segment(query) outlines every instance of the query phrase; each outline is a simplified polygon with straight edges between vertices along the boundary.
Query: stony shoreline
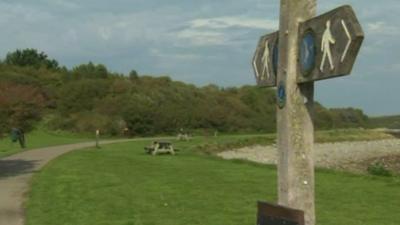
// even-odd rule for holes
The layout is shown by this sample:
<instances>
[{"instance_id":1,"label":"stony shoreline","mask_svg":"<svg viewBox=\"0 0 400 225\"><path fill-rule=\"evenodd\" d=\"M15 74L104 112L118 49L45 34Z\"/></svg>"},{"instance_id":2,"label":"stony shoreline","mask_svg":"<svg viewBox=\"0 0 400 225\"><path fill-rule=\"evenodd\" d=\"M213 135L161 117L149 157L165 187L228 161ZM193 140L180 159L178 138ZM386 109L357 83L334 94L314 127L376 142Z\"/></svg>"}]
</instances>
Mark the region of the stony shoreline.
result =
<instances>
[{"instance_id":1,"label":"stony shoreline","mask_svg":"<svg viewBox=\"0 0 400 225\"><path fill-rule=\"evenodd\" d=\"M400 156L400 139L387 139L386 140L347 142L325 143L319 144L315 144L314 159L315 157L315 166L319 168L324 168L345 171L356 173L365 173L368 166L366 162L371 162L372 159L385 158L392 156ZM227 159L243 159L265 164L277 164L277 150L276 146L258 146L245 147L238 149L226 151L216 154L220 157Z\"/></svg>"}]
</instances>

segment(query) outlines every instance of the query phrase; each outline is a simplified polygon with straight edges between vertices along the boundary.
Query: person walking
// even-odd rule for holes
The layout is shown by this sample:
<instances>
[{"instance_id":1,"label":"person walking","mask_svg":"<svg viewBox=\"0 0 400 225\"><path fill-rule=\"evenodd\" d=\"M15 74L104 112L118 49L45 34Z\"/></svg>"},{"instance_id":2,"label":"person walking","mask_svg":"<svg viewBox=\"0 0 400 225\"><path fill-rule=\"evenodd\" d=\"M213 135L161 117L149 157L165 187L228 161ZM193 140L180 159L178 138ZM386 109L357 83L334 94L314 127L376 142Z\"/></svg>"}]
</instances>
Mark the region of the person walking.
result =
<instances>
[{"instance_id":1,"label":"person walking","mask_svg":"<svg viewBox=\"0 0 400 225\"><path fill-rule=\"evenodd\" d=\"M21 148L26 148L25 141L25 135L23 129L19 128L12 128L11 133L11 141L14 143L18 141L20 145Z\"/></svg>"}]
</instances>

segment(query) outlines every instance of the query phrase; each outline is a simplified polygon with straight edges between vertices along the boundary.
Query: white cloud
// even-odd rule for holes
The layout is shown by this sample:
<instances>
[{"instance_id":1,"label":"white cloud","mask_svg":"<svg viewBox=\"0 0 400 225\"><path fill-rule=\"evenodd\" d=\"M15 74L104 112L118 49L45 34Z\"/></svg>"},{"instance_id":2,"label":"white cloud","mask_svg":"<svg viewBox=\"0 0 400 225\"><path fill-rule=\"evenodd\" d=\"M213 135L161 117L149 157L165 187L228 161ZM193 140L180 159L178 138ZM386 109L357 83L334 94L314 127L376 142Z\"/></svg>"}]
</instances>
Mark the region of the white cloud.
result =
<instances>
[{"instance_id":1,"label":"white cloud","mask_svg":"<svg viewBox=\"0 0 400 225\"><path fill-rule=\"evenodd\" d=\"M172 52L174 53L168 53L162 51L162 50L155 48L153 48L149 50L149 51L152 56L157 57L163 59L168 59L169 62L171 58L181 61L192 61L197 60L201 58L199 55L191 53L178 53Z\"/></svg>"},{"instance_id":2,"label":"white cloud","mask_svg":"<svg viewBox=\"0 0 400 225\"><path fill-rule=\"evenodd\" d=\"M395 63L391 65L390 64L389 70L392 72L396 73L396 75L397 77L399 73L400 75L400 63Z\"/></svg>"},{"instance_id":3,"label":"white cloud","mask_svg":"<svg viewBox=\"0 0 400 225\"><path fill-rule=\"evenodd\" d=\"M73 2L69 0L44 0L45 4L53 5L57 7L60 7L65 10L65 9L76 10L80 8L80 6L76 3Z\"/></svg>"},{"instance_id":4,"label":"white cloud","mask_svg":"<svg viewBox=\"0 0 400 225\"><path fill-rule=\"evenodd\" d=\"M204 31L190 28L185 30L181 31L176 34L176 37L180 39L188 40L190 41L192 45L200 46L209 45L221 45L225 43L225 37L224 33L213 31Z\"/></svg>"},{"instance_id":5,"label":"white cloud","mask_svg":"<svg viewBox=\"0 0 400 225\"><path fill-rule=\"evenodd\" d=\"M99 27L98 30L98 32L101 38L106 41L110 40L111 36L112 36L112 32L111 32L110 28L106 27Z\"/></svg>"},{"instance_id":6,"label":"white cloud","mask_svg":"<svg viewBox=\"0 0 400 225\"><path fill-rule=\"evenodd\" d=\"M195 19L190 22L192 28L197 28L220 29L224 29L228 28L237 27L257 29L263 29L274 30L278 29L278 22L274 20L260 19L256 18L234 17L218 17L214 18Z\"/></svg>"},{"instance_id":7,"label":"white cloud","mask_svg":"<svg viewBox=\"0 0 400 225\"><path fill-rule=\"evenodd\" d=\"M241 16L235 17L226 17L204 18L191 20L188 27L183 30L173 34L176 37L180 40L189 41L189 44L196 46L225 45L232 45L232 41L243 36L243 29L251 30L258 29L272 30L276 30L278 26L278 22L271 20L252 18L248 18Z\"/></svg>"},{"instance_id":8,"label":"white cloud","mask_svg":"<svg viewBox=\"0 0 400 225\"><path fill-rule=\"evenodd\" d=\"M36 9L22 4L14 4L5 2L1 3L0 1L0 24L3 24L8 25L11 23L19 22L23 22L27 24L32 24L50 21L51 21L55 18L50 13L43 10Z\"/></svg>"},{"instance_id":9,"label":"white cloud","mask_svg":"<svg viewBox=\"0 0 400 225\"><path fill-rule=\"evenodd\" d=\"M400 34L400 30L398 27L394 26L382 21L377 21L375 22L371 22L367 24L367 32L371 33L369 34L380 35L398 35Z\"/></svg>"}]
</instances>

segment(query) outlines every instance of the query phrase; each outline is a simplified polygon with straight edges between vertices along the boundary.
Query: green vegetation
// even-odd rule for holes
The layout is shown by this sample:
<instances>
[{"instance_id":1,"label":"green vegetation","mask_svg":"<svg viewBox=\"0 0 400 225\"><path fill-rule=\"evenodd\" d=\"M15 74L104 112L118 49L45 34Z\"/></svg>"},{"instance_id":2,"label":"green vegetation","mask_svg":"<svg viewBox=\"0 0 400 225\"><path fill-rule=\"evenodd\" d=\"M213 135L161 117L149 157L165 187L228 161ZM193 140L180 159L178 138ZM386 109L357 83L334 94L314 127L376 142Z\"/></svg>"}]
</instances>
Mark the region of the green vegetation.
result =
<instances>
[{"instance_id":1,"label":"green vegetation","mask_svg":"<svg viewBox=\"0 0 400 225\"><path fill-rule=\"evenodd\" d=\"M315 142L320 143L332 142L355 141L371 141L376 140L389 139L393 138L393 136L378 130L354 129L337 129L339 130L319 131L315 132ZM213 154L231 149L235 149L248 146L259 145L270 145L276 143L276 134L268 134L264 135L243 135L238 138L228 141L222 141L220 140L217 142L211 140L204 143L198 145L196 149L200 152L208 154ZM222 136L226 138L230 136Z\"/></svg>"},{"instance_id":2,"label":"green vegetation","mask_svg":"<svg viewBox=\"0 0 400 225\"><path fill-rule=\"evenodd\" d=\"M52 162L41 172L35 176L27 207L27 225L36 225L71 224L78 225L94 224L105 225L169 225L190 224L194 225L215 224L254 224L256 220L256 201L261 200L276 201L276 172L274 167L241 161L226 161L202 154L197 153L198 146L207 143L229 144L230 140L240 142L249 136L223 136L216 138L196 138L189 142L176 142L176 148L180 149L179 154L175 156L164 155L156 157L144 154L143 148L148 142L135 142L105 146L101 150L91 149L70 153ZM400 217L396 216L400 209L398 202L400 198L400 180L396 177L359 176L322 170L316 172L316 196L318 224L323 225L345 224L352 225L373 225L377 224L394 225L400 224Z\"/></svg>"},{"instance_id":3,"label":"green vegetation","mask_svg":"<svg viewBox=\"0 0 400 225\"><path fill-rule=\"evenodd\" d=\"M396 116L391 116L375 117L371 117L369 120L369 126L372 128L383 128L396 129L400 129L400 115Z\"/></svg>"},{"instance_id":4,"label":"green vegetation","mask_svg":"<svg viewBox=\"0 0 400 225\"><path fill-rule=\"evenodd\" d=\"M18 152L41 147L45 147L57 145L77 143L78 142L82 142L90 140L90 138L85 138L80 135L75 135L68 132L52 132L39 129L27 134L26 133L27 148L23 150L20 147L18 143L12 143L10 138L6 138L0 139L0 158L13 154Z\"/></svg>"},{"instance_id":5,"label":"green vegetation","mask_svg":"<svg viewBox=\"0 0 400 225\"><path fill-rule=\"evenodd\" d=\"M273 133L276 127L275 110L276 112L275 94L273 90L249 86L226 88L211 85L200 87L177 81L172 81L168 76L156 77L140 75L134 70L127 75L110 72L104 65L91 62L79 65L71 69L59 66L57 61L48 57L45 53L32 49L25 49L9 53L0 64L0 136L8 133L12 127L22 128L27 132L35 128L38 122L44 123L47 129L56 130L64 130L74 132L93 132L97 129L101 130L103 134L114 135L133 135L138 136L162 134L174 134L183 127L187 132L201 134L212 134L216 130L223 133ZM320 129L359 127L366 126L368 119L361 110L349 108L343 109L327 109L316 103L316 127Z\"/></svg>"},{"instance_id":6,"label":"green vegetation","mask_svg":"<svg viewBox=\"0 0 400 225\"><path fill-rule=\"evenodd\" d=\"M355 141L371 141L376 140L389 139L393 138L393 136L384 132L379 130L363 129L335 129L333 130L321 131L317 131L315 135L316 141L317 142L321 143L332 142Z\"/></svg>"},{"instance_id":7,"label":"green vegetation","mask_svg":"<svg viewBox=\"0 0 400 225\"><path fill-rule=\"evenodd\" d=\"M385 166L382 162L376 162L372 164L367 168L368 173L370 173L372 175L381 176L385 176L389 177L393 175L392 174Z\"/></svg>"}]
</instances>

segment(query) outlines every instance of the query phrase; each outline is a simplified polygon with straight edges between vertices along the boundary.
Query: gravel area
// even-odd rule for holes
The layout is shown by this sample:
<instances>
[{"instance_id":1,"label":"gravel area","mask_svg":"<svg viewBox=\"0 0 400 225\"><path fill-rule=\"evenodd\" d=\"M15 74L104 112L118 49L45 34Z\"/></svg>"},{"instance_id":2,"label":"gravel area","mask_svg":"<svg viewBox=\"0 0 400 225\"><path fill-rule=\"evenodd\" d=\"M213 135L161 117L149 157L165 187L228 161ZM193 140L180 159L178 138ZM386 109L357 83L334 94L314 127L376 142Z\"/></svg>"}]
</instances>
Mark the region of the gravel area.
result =
<instances>
[{"instance_id":1,"label":"gravel area","mask_svg":"<svg viewBox=\"0 0 400 225\"><path fill-rule=\"evenodd\" d=\"M357 173L364 173L368 165L365 163L371 161L371 159L381 158L391 156L400 156L400 139L386 139L388 140L370 141L348 142L329 143L317 144L316 143L314 153L316 167L340 170L344 170ZM265 164L277 164L277 150L276 146L253 146L222 152L217 155L225 159L244 159Z\"/></svg>"}]
</instances>

